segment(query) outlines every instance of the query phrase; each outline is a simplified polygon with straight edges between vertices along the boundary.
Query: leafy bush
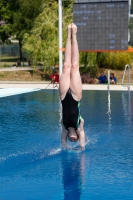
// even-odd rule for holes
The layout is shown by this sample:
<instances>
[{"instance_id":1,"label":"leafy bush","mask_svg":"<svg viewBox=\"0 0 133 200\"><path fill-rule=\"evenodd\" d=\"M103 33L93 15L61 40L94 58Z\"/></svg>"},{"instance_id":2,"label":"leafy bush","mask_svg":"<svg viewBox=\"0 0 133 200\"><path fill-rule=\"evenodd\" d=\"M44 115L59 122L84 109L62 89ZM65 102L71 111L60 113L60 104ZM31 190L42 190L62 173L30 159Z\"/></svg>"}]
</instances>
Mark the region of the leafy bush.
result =
<instances>
[{"instance_id":1,"label":"leafy bush","mask_svg":"<svg viewBox=\"0 0 133 200\"><path fill-rule=\"evenodd\" d=\"M107 53L102 53L101 59L100 62L100 66L98 67L103 68L107 68L112 69L123 70L126 64L132 65L131 64L133 60L133 53L129 52L109 52Z\"/></svg>"},{"instance_id":2,"label":"leafy bush","mask_svg":"<svg viewBox=\"0 0 133 200\"><path fill-rule=\"evenodd\" d=\"M97 73L98 68L97 67L97 53L93 52L80 52L80 65L84 66L82 67L80 67L80 71L83 72L87 73L89 72L91 76L91 77L95 77Z\"/></svg>"}]
</instances>

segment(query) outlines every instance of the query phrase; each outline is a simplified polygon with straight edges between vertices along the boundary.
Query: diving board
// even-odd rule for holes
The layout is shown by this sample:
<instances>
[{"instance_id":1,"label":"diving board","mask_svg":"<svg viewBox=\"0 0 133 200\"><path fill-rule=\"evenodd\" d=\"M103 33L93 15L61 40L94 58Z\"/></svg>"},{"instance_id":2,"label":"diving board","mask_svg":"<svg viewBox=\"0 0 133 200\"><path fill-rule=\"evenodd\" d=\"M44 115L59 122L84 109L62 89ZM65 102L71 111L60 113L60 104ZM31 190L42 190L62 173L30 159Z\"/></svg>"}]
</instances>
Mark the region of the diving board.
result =
<instances>
[{"instance_id":1,"label":"diving board","mask_svg":"<svg viewBox=\"0 0 133 200\"><path fill-rule=\"evenodd\" d=\"M20 94L27 93L37 91L41 89L39 88L3 88L5 89L0 89L0 97L4 97Z\"/></svg>"}]
</instances>

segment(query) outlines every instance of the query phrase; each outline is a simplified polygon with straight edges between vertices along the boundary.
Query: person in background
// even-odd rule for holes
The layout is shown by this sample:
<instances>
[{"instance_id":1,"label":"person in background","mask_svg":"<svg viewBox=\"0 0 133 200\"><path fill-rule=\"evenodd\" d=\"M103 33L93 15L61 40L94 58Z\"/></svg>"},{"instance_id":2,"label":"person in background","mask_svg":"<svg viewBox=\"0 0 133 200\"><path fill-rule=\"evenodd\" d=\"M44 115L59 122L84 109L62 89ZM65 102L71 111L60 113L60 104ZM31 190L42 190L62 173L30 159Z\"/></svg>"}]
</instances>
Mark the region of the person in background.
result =
<instances>
[{"instance_id":1,"label":"person in background","mask_svg":"<svg viewBox=\"0 0 133 200\"><path fill-rule=\"evenodd\" d=\"M86 83L91 84L95 83L94 82L94 79L92 77L91 79L90 73L87 74Z\"/></svg>"},{"instance_id":2,"label":"person in background","mask_svg":"<svg viewBox=\"0 0 133 200\"><path fill-rule=\"evenodd\" d=\"M58 83L59 81L59 75L55 69L50 76L51 80L51 83Z\"/></svg>"},{"instance_id":3,"label":"person in background","mask_svg":"<svg viewBox=\"0 0 133 200\"><path fill-rule=\"evenodd\" d=\"M115 76L114 77L114 73L111 73L110 76L110 84L116 84L117 82L117 80Z\"/></svg>"},{"instance_id":4,"label":"person in background","mask_svg":"<svg viewBox=\"0 0 133 200\"><path fill-rule=\"evenodd\" d=\"M87 74L83 72L81 75L81 77L82 83L91 84L95 83L94 82L94 80L95 79L91 78L90 73L87 73Z\"/></svg>"},{"instance_id":5,"label":"person in background","mask_svg":"<svg viewBox=\"0 0 133 200\"><path fill-rule=\"evenodd\" d=\"M16 68L17 66L15 62L12 67L12 68Z\"/></svg>"},{"instance_id":6,"label":"person in background","mask_svg":"<svg viewBox=\"0 0 133 200\"><path fill-rule=\"evenodd\" d=\"M84 127L84 121L80 113L80 103L82 96L82 84L79 69L79 53L77 39L76 37L77 29L76 25L73 23L68 26L68 30L66 43L65 54L64 65L62 73L59 82L59 92L62 105L62 128L61 141L63 149L67 149L67 140L68 138L71 142L75 142L79 140L80 148L82 150L84 150L85 144L85 135L83 125Z\"/></svg>"},{"instance_id":7,"label":"person in background","mask_svg":"<svg viewBox=\"0 0 133 200\"><path fill-rule=\"evenodd\" d=\"M21 62L20 59L18 59L17 64L18 67L21 66Z\"/></svg>"},{"instance_id":8,"label":"person in background","mask_svg":"<svg viewBox=\"0 0 133 200\"><path fill-rule=\"evenodd\" d=\"M98 79L100 84L105 84L107 81L107 76L103 73L105 72L101 72L101 74Z\"/></svg>"},{"instance_id":9,"label":"person in background","mask_svg":"<svg viewBox=\"0 0 133 200\"><path fill-rule=\"evenodd\" d=\"M85 72L84 71L81 75L81 77L82 83L86 83L87 81L87 77Z\"/></svg>"},{"instance_id":10,"label":"person in background","mask_svg":"<svg viewBox=\"0 0 133 200\"><path fill-rule=\"evenodd\" d=\"M31 60L28 60L28 66L31 66Z\"/></svg>"}]
</instances>

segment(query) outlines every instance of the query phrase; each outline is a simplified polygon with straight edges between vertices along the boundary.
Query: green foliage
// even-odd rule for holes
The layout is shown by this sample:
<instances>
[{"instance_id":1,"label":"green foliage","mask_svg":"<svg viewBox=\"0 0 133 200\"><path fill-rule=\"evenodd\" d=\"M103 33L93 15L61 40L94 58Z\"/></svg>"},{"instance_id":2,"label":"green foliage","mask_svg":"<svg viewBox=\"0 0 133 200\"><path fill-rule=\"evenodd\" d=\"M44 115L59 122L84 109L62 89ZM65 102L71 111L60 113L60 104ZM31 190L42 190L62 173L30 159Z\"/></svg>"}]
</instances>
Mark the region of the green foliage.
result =
<instances>
[{"instance_id":1,"label":"green foliage","mask_svg":"<svg viewBox=\"0 0 133 200\"><path fill-rule=\"evenodd\" d=\"M124 70L125 65L128 64L131 66L132 66L133 58L133 53L131 52L105 52L107 53L99 52L95 53L81 52L80 55L80 64L82 67L80 69L81 73L82 72L90 73L92 77L96 77L99 70L99 68L111 69L116 70Z\"/></svg>"},{"instance_id":2,"label":"green foliage","mask_svg":"<svg viewBox=\"0 0 133 200\"><path fill-rule=\"evenodd\" d=\"M29 56L32 59L34 66L37 62L42 61L44 62L44 66L49 66L54 65L58 55L58 41L57 39L58 35L58 31L57 27L58 23L58 16L57 14L58 4L54 2L49 5L49 1L45 6L43 12L37 17L35 21L34 26L31 31L30 34L26 34L24 35L23 46L23 51L27 52Z\"/></svg>"},{"instance_id":3,"label":"green foliage","mask_svg":"<svg viewBox=\"0 0 133 200\"><path fill-rule=\"evenodd\" d=\"M3 76L5 75L0 73L0 77L5 77Z\"/></svg>"},{"instance_id":4,"label":"green foliage","mask_svg":"<svg viewBox=\"0 0 133 200\"><path fill-rule=\"evenodd\" d=\"M102 56L100 66L102 68L107 68L112 69L123 70L126 64L130 64L131 65L133 58L133 53L127 52L111 52L107 53L103 53Z\"/></svg>"},{"instance_id":5,"label":"green foliage","mask_svg":"<svg viewBox=\"0 0 133 200\"><path fill-rule=\"evenodd\" d=\"M0 0L0 20L1 20L5 21L5 24L1 26L0 27L0 43L7 42L7 41L10 42L7 40L10 36L11 30L11 23L12 15L12 11L10 11L9 6L9 5L8 1Z\"/></svg>"},{"instance_id":6,"label":"green foliage","mask_svg":"<svg viewBox=\"0 0 133 200\"><path fill-rule=\"evenodd\" d=\"M96 64L97 54L98 53L92 52L80 52L80 62L82 65L83 63L87 70L88 67L92 67Z\"/></svg>"},{"instance_id":7,"label":"green foliage","mask_svg":"<svg viewBox=\"0 0 133 200\"><path fill-rule=\"evenodd\" d=\"M14 19L13 27L12 27L15 34L17 38L17 39L22 40L24 34L30 31L34 24L34 19L39 15L42 10L42 0L24 0L17 0L18 5L18 9L13 13L13 21Z\"/></svg>"},{"instance_id":8,"label":"green foliage","mask_svg":"<svg viewBox=\"0 0 133 200\"><path fill-rule=\"evenodd\" d=\"M90 73L92 77L95 77L97 73L97 68L98 70L97 65L97 53L93 52L80 52L80 65L84 66L85 67L81 67L80 70L82 72Z\"/></svg>"},{"instance_id":9,"label":"green foliage","mask_svg":"<svg viewBox=\"0 0 133 200\"><path fill-rule=\"evenodd\" d=\"M5 42L11 36L15 36L19 40L20 48L23 44L23 50L33 62L34 66L39 62L44 63L44 68L49 67L53 65L58 64L58 0L5 0L0 0L0 20L4 20L6 23L6 25L0 27L0 34L1 42ZM131 64L133 55L133 53L120 52L110 53L96 53L80 52L80 65L85 66L79 69L82 71L90 72L92 76L95 76L99 67L103 68L118 69L123 69L126 63ZM65 46L66 38L66 32L68 24L73 21L72 10L73 4L75 0L69 1L62 1L63 7L63 47ZM129 26L130 30L133 30L133 20L131 17ZM131 35L131 44L133 40L133 31L130 31Z\"/></svg>"},{"instance_id":10,"label":"green foliage","mask_svg":"<svg viewBox=\"0 0 133 200\"><path fill-rule=\"evenodd\" d=\"M45 1L44 7L42 12L40 14L35 20L34 25L32 29L29 34L25 34L24 36L23 43L23 51L27 53L32 60L35 66L37 62L41 62L40 61L44 63L44 68L49 67L58 63L58 2L56 1ZM71 21L72 23L72 0L71 3L67 4L63 11L63 46L65 45L66 37L66 32L67 26Z\"/></svg>"},{"instance_id":11,"label":"green foliage","mask_svg":"<svg viewBox=\"0 0 133 200\"><path fill-rule=\"evenodd\" d=\"M21 51L23 36L25 33L29 33L29 32L33 26L34 22L34 19L39 15L43 8L42 6L44 1L44 0L20 0L0 0L0 20L3 20L7 23L3 26L0 26L0 34L1 42L9 42L8 38L12 36L14 36L14 40L15 39L19 40L20 50L20 57L22 57L21 52Z\"/></svg>"},{"instance_id":12,"label":"green foliage","mask_svg":"<svg viewBox=\"0 0 133 200\"><path fill-rule=\"evenodd\" d=\"M73 3L76 1L74 0L70 0L72 1L67 1L65 2L64 0L63 5L63 18L62 16L63 23L63 45L65 48L66 39L67 35L67 31L66 31L69 24L73 22L73 16L72 12L73 14L72 8L73 10Z\"/></svg>"}]
</instances>

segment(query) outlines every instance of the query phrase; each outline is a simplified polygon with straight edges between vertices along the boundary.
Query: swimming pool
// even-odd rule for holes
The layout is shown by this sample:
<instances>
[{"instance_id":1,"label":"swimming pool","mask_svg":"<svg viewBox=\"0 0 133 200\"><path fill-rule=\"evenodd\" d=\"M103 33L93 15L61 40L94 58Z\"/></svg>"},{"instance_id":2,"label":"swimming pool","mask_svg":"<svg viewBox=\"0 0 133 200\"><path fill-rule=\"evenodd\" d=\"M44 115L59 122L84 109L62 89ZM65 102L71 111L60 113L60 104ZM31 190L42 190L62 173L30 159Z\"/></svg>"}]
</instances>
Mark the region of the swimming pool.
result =
<instances>
[{"instance_id":1,"label":"swimming pool","mask_svg":"<svg viewBox=\"0 0 133 200\"><path fill-rule=\"evenodd\" d=\"M133 118L133 93L113 91L109 93L106 91L83 91L83 97L81 105L82 116L85 120L86 143L86 150L81 153L74 151L62 151L60 145L60 133L61 129L60 125L61 111L61 107L57 90L42 90L36 92L1 98L0 103L1 110L0 115L0 200L46 200L69 200L73 199L78 200L108 200L128 200L133 199L133 128L132 124Z\"/></svg>"}]
</instances>

